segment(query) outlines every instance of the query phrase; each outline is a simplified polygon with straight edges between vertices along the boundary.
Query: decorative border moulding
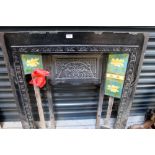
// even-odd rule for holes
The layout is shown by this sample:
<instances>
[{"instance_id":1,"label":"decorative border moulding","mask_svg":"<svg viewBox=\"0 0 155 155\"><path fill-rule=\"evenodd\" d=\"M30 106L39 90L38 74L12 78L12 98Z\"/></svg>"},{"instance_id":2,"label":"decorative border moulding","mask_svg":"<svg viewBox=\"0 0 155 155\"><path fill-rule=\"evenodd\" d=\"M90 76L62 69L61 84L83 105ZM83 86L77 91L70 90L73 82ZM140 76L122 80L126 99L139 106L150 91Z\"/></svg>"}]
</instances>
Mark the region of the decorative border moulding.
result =
<instances>
[{"instance_id":1,"label":"decorative border moulding","mask_svg":"<svg viewBox=\"0 0 155 155\"><path fill-rule=\"evenodd\" d=\"M20 48L22 47L17 48L19 47L14 48L12 47L13 53L12 51L13 57L14 67L16 75L16 77L21 97L22 100L21 103L23 106L25 110L25 115L27 115L28 122L29 126L29 128L34 128L34 122L32 118L33 117L32 114L30 106L30 101L29 96L27 92L26 83L25 85L24 75L22 71L23 70L22 67L20 60L20 53L31 53L29 52L36 53L43 53L41 54L48 53L52 53L56 49L52 47L38 48L26 47ZM124 86L121 100L122 104L125 104L129 102L129 99L131 95L135 81L134 71L135 67L134 68L136 61L136 56L139 49L138 47L123 47L125 48L119 47L95 47L96 52L103 51L105 51L102 53L111 53L122 50L121 51L130 53L130 55L126 77L127 77L124 82ZM90 51L90 47L88 46L75 47L77 46L73 47L76 49L79 54L80 50L82 54L85 51L89 53ZM62 52L67 52L71 51L72 48L65 48L61 47L61 50L58 48L54 53L62 53L61 51L62 50L64 51ZM123 107L125 106L121 106L121 108L119 113L120 117L122 112L123 113L124 108Z\"/></svg>"},{"instance_id":2,"label":"decorative border moulding","mask_svg":"<svg viewBox=\"0 0 155 155\"><path fill-rule=\"evenodd\" d=\"M26 53L30 52L35 53L70 53L72 52L77 53L75 52L80 53L78 52L83 53L91 53L91 52L95 53L102 52L106 53L117 52L130 52L136 50L140 49L139 48L139 46L129 46L131 45L126 46L122 46L120 45L119 47L114 45L108 46L99 46L101 45L95 46L82 46L84 45L80 46L75 45L73 46L57 46L41 47L37 47L37 44L36 47L32 46L34 47L24 46L26 47L18 46L11 46L12 51L15 52Z\"/></svg>"}]
</instances>

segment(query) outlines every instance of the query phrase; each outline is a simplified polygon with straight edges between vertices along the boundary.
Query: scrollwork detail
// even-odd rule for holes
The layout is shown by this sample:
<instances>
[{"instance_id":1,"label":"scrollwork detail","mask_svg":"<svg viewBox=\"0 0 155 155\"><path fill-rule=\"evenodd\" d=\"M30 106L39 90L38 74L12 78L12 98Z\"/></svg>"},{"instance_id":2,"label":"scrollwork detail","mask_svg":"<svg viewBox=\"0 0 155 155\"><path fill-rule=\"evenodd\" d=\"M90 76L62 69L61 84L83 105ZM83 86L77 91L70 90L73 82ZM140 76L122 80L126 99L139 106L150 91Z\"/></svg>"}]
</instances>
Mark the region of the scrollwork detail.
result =
<instances>
[{"instance_id":1,"label":"scrollwork detail","mask_svg":"<svg viewBox=\"0 0 155 155\"><path fill-rule=\"evenodd\" d=\"M121 128L122 124L122 117L124 113L124 111L126 111L128 104L129 106L130 98L131 94L135 85L135 81L136 77L134 74L136 61L137 52L136 50L132 50L134 51L130 52L130 56L128 64L128 70L127 68L126 78L124 84L124 88L123 86L121 101L119 107L118 115L117 117L117 121L115 125L118 127L116 128Z\"/></svg>"},{"instance_id":2,"label":"scrollwork detail","mask_svg":"<svg viewBox=\"0 0 155 155\"><path fill-rule=\"evenodd\" d=\"M27 118L29 125L30 128L34 128L33 119L33 118L30 105L29 101L29 97L27 91L25 82L22 74L22 70L20 62L20 56L18 54L14 53L13 55L14 63L14 67L16 75L16 77L18 85L20 92L21 97L22 99L22 103L21 103L24 109L25 114L23 115L27 116Z\"/></svg>"}]
</instances>

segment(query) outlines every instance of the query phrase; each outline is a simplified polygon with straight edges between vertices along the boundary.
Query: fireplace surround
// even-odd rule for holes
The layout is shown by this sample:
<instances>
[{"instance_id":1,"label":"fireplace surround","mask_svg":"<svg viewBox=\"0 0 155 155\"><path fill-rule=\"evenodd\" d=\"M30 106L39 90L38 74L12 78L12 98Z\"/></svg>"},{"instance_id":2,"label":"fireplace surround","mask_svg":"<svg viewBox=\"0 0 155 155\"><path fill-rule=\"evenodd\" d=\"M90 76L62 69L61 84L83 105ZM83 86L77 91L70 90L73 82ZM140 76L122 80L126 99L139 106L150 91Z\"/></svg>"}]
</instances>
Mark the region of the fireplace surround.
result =
<instances>
[{"instance_id":1,"label":"fireplace surround","mask_svg":"<svg viewBox=\"0 0 155 155\"><path fill-rule=\"evenodd\" d=\"M96 84L99 88L98 105L96 117L96 128L100 128L100 122L104 97L105 77L106 68L108 55L111 53L128 53L129 57L125 79L122 93L119 104L115 126L115 128L124 128L126 124L132 103L133 98L140 70L143 60L143 56L147 39L146 33L128 33L92 31L93 32L65 32L49 31L47 32L35 31L33 32L15 32L1 33L0 38L3 43L2 48L5 54L5 58L8 64L8 68L12 85L16 99L16 102L19 108L20 118L24 129L25 128L36 128L35 122L33 117L31 96L25 76L23 72L23 68L21 60L21 54L42 54L43 60L44 68L50 71L51 75L47 79L46 91L45 91L49 105L50 121L54 124L55 119L53 107L53 96L52 87L59 85L61 86L65 85L75 87L87 84L96 86Z\"/></svg>"}]
</instances>

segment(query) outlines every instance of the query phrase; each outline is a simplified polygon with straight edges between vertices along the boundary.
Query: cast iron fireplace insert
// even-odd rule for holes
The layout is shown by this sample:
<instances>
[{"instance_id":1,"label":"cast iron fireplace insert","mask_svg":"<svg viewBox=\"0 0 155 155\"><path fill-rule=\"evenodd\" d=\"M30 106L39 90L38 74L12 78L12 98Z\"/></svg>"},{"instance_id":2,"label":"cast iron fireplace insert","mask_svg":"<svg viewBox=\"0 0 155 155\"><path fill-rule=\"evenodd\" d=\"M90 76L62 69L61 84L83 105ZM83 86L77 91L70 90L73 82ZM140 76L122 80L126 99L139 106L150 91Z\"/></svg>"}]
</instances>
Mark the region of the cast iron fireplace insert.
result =
<instances>
[{"instance_id":1,"label":"cast iron fireplace insert","mask_svg":"<svg viewBox=\"0 0 155 155\"><path fill-rule=\"evenodd\" d=\"M32 90L28 84L29 76L25 76L23 72L23 68L21 60L21 54L41 54L43 58L43 62L44 68L48 70L51 73L47 80L48 81L46 86L41 92L43 97L45 97L48 103L49 113L49 118L51 122L56 121L53 108L55 103L56 97L55 89L61 91L57 94L60 98L62 94L64 100L67 96L67 93L65 94L61 92L62 88L66 88L69 92L72 91L74 95L72 97L78 100L78 96L82 98L82 94L84 94L83 86L94 87L98 95L96 96L98 101L96 116L96 128L100 128L100 122L102 111L102 106L104 103L104 96L105 77L108 55L111 53L118 53L116 54L128 53L129 57L122 94L118 104L117 117L115 125L115 128L124 128L126 124L130 110L139 74L143 59L143 54L146 47L145 46L147 39L146 34L140 33L135 33L103 32L99 31L89 32L59 32L55 31L41 32L27 32L1 33L0 36L1 42L5 42L2 48L5 53L5 57L7 61L11 81L19 110L21 122L22 122L23 128L36 128L33 111L33 106L34 98ZM93 97L90 92L88 97ZM71 100L71 95L67 99ZM80 95L79 91L82 92Z\"/></svg>"}]
</instances>

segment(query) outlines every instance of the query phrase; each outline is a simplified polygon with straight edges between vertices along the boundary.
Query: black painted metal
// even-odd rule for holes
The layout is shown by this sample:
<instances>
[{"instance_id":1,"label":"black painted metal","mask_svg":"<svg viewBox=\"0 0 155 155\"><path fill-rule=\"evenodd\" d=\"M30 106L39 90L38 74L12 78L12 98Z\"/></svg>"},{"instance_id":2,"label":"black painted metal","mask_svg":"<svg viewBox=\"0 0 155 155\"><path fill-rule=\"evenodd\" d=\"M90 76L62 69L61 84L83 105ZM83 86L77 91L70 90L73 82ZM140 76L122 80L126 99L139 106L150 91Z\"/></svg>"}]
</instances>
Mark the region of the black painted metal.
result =
<instances>
[{"instance_id":1,"label":"black painted metal","mask_svg":"<svg viewBox=\"0 0 155 155\"><path fill-rule=\"evenodd\" d=\"M111 53L129 53L129 60L125 79L122 96L120 101L119 106L116 124L115 128L124 128L126 123L132 102L136 84L137 84L137 77L139 74L139 68L141 68L141 63L143 59L143 44L146 45L145 37L143 33L132 33L100 32L44 32L38 33L29 32L25 33L5 33L4 37L1 35L1 39L4 45L4 38L7 50L5 50L5 55L9 57L9 63L11 68L12 68L11 72L12 76L10 76L12 83L13 81L14 92L17 96L16 102L19 103L18 106L20 110L21 121L25 128L34 128L33 114L31 110L31 104L33 103L30 98L31 94L32 93L28 93L28 89L26 85L26 82L21 61L20 54L24 53L28 53L54 54L60 54L64 53L69 54L75 54L98 53L102 54ZM65 36L72 33L72 39L70 40ZM79 79L72 79L72 84L81 78L80 76ZM98 70L97 74L101 73L101 66ZM98 104L102 104L103 100L99 100ZM69 84L70 82L65 81L66 84ZM86 81L92 81L91 80Z\"/></svg>"},{"instance_id":2,"label":"black painted metal","mask_svg":"<svg viewBox=\"0 0 155 155\"><path fill-rule=\"evenodd\" d=\"M143 115L148 108L155 108L155 33L151 32L150 33L150 37L147 50L145 53L145 57L142 70L136 92L136 95L133 104L131 112L131 115ZM58 97L54 99L57 100L55 107L56 118L59 119L73 119L82 118L80 119L89 118L95 118L96 114L97 104L95 101L95 98L91 98L91 95L86 98L79 98L79 102L75 103L71 101L71 103L69 104L65 104L67 100L63 99L61 101L61 97L58 96ZM13 99L12 91L10 85L11 85L8 78L7 69L6 69L2 51L1 53L0 51L0 109L1 113L0 117L1 121L19 121L18 111L17 110L14 98ZM46 113L45 114L47 120L48 118L48 109L45 101L44 100L45 105L45 109ZM106 107L105 106L107 105L103 106L103 115L104 117ZM134 29L134 31L144 31L144 29L140 28L142 29ZM86 93L90 91L91 87L86 89L85 90ZM62 91L66 90L64 86L61 90ZM57 91L61 91L57 88L53 88ZM117 110L117 104L113 107ZM112 116L115 117L116 115L115 111ZM152 31L149 28L145 30L148 31ZM37 112L35 115L35 119L37 119ZM92 91L96 90L95 86L92 90ZM127 27L126 30L130 30ZM81 91L80 87L78 91ZM93 100L94 102L90 102L90 100L92 101ZM122 30L121 28L118 30ZM35 111L35 107L33 110Z\"/></svg>"}]
</instances>

